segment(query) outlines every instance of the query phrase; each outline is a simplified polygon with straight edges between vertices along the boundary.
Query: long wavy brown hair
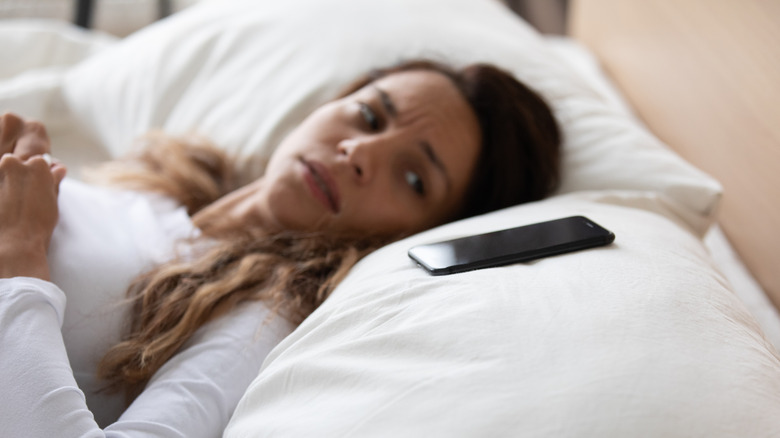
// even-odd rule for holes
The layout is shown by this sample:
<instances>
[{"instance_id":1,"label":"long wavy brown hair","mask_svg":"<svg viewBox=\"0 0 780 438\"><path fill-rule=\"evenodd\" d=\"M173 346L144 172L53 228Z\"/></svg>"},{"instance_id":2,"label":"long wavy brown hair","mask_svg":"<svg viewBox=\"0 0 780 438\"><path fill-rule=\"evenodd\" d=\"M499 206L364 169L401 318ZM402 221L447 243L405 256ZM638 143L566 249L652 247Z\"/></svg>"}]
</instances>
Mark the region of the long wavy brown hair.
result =
<instances>
[{"instance_id":1,"label":"long wavy brown hair","mask_svg":"<svg viewBox=\"0 0 780 438\"><path fill-rule=\"evenodd\" d=\"M128 290L131 309L126 331L120 343L110 348L99 363L97 376L105 382L104 389L110 392L125 391L128 402L138 395L152 375L190 339L197 329L246 301L264 300L275 313L298 324L322 303L354 264L363 256L389 240L373 236L332 236L322 233L285 232L266 236L257 230L248 229L224 239L210 239L205 246L193 241L194 256L173 260L135 278ZM179 138L153 133L144 137L139 151L123 159L105 164L88 175L90 180L137 190L158 192L177 200L193 214L236 188L233 161L222 151L204 140L196 138Z\"/></svg>"},{"instance_id":2,"label":"long wavy brown hair","mask_svg":"<svg viewBox=\"0 0 780 438\"><path fill-rule=\"evenodd\" d=\"M132 304L126 331L120 343L110 348L99 363L98 374L108 391L124 391L129 402L139 393L154 373L182 347L199 328L244 302L262 300L277 314L298 324L320 305L359 259L394 238L375 236L330 236L324 233L285 232L269 235L251 229L245 232L201 245L194 241L195 255L173 260L137 277L129 287L128 298ZM346 95L381 77L395 72L421 69L439 72L450 78L476 112L482 132L481 152L471 189L454 220L524 202L540 199L556 189L559 179L560 135L553 114L543 99L508 73L488 65L478 64L459 70L429 61L411 61L365 75L346 88ZM161 193L181 202L191 215L238 187L233 159L206 141L193 138L174 138L160 134L144 136L143 147L126 158L106 164L92 173L91 179L132 189Z\"/></svg>"}]
</instances>

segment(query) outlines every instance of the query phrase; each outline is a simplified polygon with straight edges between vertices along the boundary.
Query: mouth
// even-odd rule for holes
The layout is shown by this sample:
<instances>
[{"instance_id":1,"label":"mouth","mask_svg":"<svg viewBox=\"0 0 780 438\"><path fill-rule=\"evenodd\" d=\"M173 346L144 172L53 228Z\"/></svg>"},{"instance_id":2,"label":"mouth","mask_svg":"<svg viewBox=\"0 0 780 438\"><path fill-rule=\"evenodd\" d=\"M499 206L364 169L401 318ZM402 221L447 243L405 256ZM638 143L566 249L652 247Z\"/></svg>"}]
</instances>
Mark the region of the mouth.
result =
<instances>
[{"instance_id":1,"label":"mouth","mask_svg":"<svg viewBox=\"0 0 780 438\"><path fill-rule=\"evenodd\" d=\"M340 210L340 202L338 189L335 182L325 166L318 162L314 161L308 161L302 157L299 157L299 161L304 165L307 170L304 174L304 178L309 188L312 192L315 198L334 214L338 214Z\"/></svg>"}]
</instances>

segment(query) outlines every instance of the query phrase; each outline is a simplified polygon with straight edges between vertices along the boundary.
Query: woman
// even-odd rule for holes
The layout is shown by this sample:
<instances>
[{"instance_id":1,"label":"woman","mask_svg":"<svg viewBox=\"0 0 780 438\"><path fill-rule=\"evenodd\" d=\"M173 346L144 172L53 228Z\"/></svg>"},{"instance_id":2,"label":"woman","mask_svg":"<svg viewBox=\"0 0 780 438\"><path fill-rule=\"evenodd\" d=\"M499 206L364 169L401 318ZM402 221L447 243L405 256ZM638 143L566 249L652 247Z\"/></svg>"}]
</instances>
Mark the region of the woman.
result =
<instances>
[{"instance_id":1,"label":"woman","mask_svg":"<svg viewBox=\"0 0 780 438\"><path fill-rule=\"evenodd\" d=\"M0 362L5 432L15 436L81 436L89 433L116 436L218 436L247 385L252 381L269 350L323 301L358 258L385 243L446 222L545 197L558 183L559 132L545 101L503 71L487 65L473 65L460 70L421 60L377 71L355 82L342 97L316 110L278 146L262 178L236 189L229 161L214 148L152 136L141 154L106 167L107 180L135 191L106 191L63 179L64 167L46 161L48 141L40 126L8 115L2 118L0 176ZM126 394L130 407L117 405L116 392ZM127 289L128 301L118 296ZM118 321L129 319L124 329Z\"/></svg>"}]
</instances>

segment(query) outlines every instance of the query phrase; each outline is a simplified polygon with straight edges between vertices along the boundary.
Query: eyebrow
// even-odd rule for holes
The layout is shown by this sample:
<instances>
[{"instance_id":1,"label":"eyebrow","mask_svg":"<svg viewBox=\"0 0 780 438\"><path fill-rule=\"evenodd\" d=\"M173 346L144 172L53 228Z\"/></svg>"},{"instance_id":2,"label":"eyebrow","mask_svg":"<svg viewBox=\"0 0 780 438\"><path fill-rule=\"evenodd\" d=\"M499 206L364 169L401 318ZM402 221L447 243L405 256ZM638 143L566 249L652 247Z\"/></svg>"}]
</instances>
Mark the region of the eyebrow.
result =
<instances>
[{"instance_id":1,"label":"eyebrow","mask_svg":"<svg viewBox=\"0 0 780 438\"><path fill-rule=\"evenodd\" d=\"M377 86L373 87L380 96L380 100L384 109L392 119L397 117L397 110L392 100L388 94L383 90Z\"/></svg>"},{"instance_id":2,"label":"eyebrow","mask_svg":"<svg viewBox=\"0 0 780 438\"><path fill-rule=\"evenodd\" d=\"M446 188L447 192L451 191L452 183L446 168L429 142L424 140L418 143L420 148L429 160L442 174L445 180ZM389 94L377 86L373 86L373 87L379 95L382 106L387 114L392 118L397 119L398 111Z\"/></svg>"}]
</instances>

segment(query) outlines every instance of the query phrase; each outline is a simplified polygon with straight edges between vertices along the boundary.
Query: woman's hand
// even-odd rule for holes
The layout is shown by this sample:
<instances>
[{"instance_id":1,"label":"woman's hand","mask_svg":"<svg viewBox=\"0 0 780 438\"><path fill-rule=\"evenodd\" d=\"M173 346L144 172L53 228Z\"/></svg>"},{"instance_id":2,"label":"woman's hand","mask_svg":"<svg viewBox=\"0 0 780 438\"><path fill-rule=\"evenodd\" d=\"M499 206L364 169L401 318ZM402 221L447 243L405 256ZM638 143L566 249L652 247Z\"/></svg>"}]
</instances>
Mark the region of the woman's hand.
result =
<instances>
[{"instance_id":1,"label":"woman's hand","mask_svg":"<svg viewBox=\"0 0 780 438\"><path fill-rule=\"evenodd\" d=\"M6 114L0 117L0 146L2 153L0 160L0 278L19 276L29 276L48 280L49 276L46 255L49 242L58 218L57 197L59 185L66 173L65 167L58 163L52 164L40 154L49 153L50 143L43 126L33 122L26 122L15 116Z\"/></svg>"},{"instance_id":2,"label":"woman's hand","mask_svg":"<svg viewBox=\"0 0 780 438\"><path fill-rule=\"evenodd\" d=\"M11 153L24 160L36 155L47 154L51 152L51 143L45 128L43 124L39 122L30 120L25 120L13 113L5 113L0 116L0 156Z\"/></svg>"}]
</instances>

